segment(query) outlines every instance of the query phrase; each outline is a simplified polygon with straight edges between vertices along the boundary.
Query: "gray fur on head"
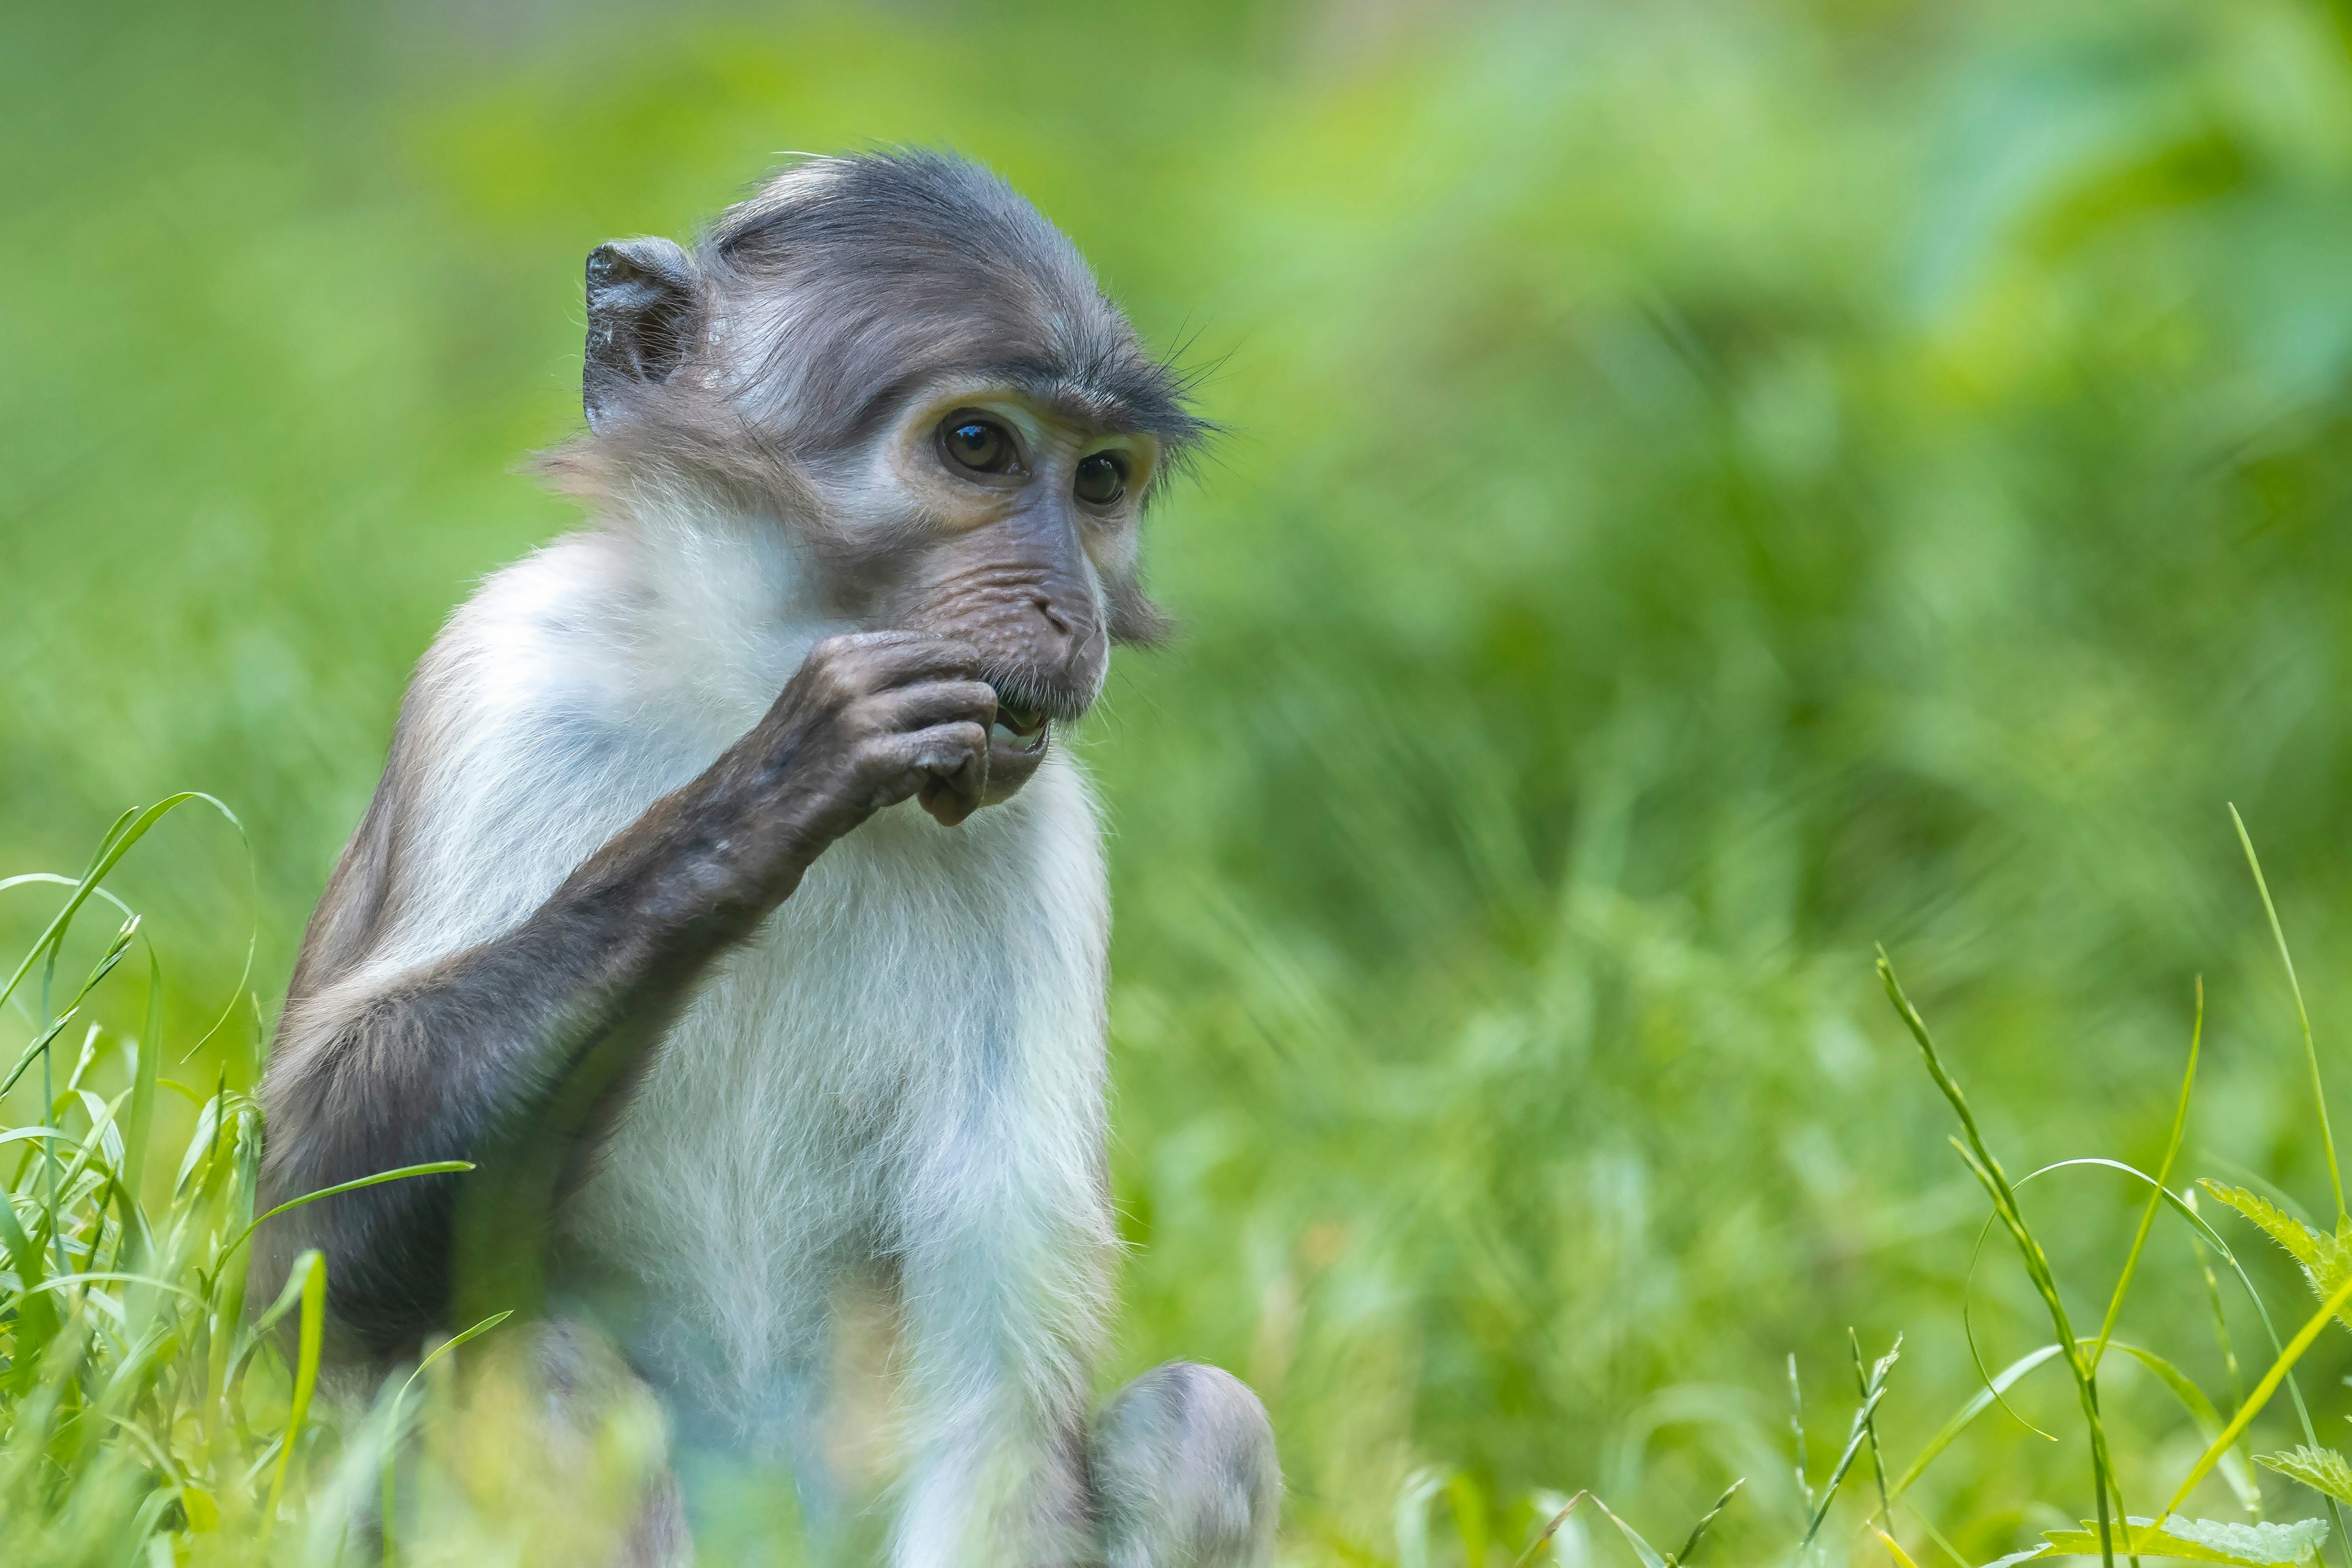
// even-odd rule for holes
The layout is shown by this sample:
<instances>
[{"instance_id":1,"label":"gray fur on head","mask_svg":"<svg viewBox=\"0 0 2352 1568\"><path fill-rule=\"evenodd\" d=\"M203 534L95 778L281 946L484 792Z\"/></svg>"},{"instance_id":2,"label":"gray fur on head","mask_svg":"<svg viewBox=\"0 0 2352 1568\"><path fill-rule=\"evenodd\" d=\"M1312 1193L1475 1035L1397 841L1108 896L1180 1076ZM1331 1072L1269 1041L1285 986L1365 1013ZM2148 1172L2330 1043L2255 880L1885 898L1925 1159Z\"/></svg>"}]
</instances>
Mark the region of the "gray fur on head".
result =
<instances>
[{"instance_id":1,"label":"gray fur on head","mask_svg":"<svg viewBox=\"0 0 2352 1568\"><path fill-rule=\"evenodd\" d=\"M602 247L591 258L586 401L595 440L639 421L667 425L695 401L720 403L782 456L806 465L857 443L920 388L954 375L987 375L1103 427L1150 432L1175 457L1207 430L1185 407L1181 377L1143 348L1123 313L1105 297L1075 245L998 176L968 160L920 150L808 159L778 174L722 216L688 254L657 240Z\"/></svg>"}]
</instances>

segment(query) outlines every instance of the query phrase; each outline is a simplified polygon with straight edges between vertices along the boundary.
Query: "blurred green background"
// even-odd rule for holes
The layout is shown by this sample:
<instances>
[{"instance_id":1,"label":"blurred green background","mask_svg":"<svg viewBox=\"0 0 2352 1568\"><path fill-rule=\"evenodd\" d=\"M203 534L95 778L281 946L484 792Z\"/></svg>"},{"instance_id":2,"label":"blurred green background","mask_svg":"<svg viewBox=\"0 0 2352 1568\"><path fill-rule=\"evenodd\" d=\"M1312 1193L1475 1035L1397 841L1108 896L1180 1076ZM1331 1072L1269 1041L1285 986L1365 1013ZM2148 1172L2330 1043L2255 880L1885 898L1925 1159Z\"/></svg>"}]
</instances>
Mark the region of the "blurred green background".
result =
<instances>
[{"instance_id":1,"label":"blurred green background","mask_svg":"<svg viewBox=\"0 0 2352 1568\"><path fill-rule=\"evenodd\" d=\"M2210 994L2207 1073L2185 1168L2328 1202L2286 994L2223 805L2237 802L2267 858L2332 1069L2352 1019L2352 13L2308 0L1737 0L1642 5L898 4L857 9L483 3L73 6L37 0L0 16L0 871L74 868L119 808L197 786L241 813L257 867L260 991L280 989L303 917L372 788L408 668L474 581L575 520L514 466L577 426L582 258L608 237L688 232L789 151L944 143L993 163L1071 233L1230 435L1152 524L1153 578L1186 635L1122 663L1083 742L1115 834L1117 1187L1131 1240L1118 1373L1181 1352L1243 1371L1276 1412L1299 1542L1384 1543L1400 1480L1419 1464L1465 1468L1495 1505L1590 1484L1665 1542L1734 1474L1754 1478L1728 1528L1781 1541L1801 1507L1788 1465L1785 1356L1800 1358L1820 1471L1852 1396L1844 1331L1911 1337L1884 1420L1898 1464L1974 1384L1957 1307L1981 1201L1944 1142L1948 1121L1871 978L1874 942L1902 964L2014 1173L2069 1153L2158 1160L2200 972ZM251 917L235 836L182 817L118 879L152 916L187 1028L233 982ZM1988 1421L1916 1494L1973 1562L2089 1500L2083 1457ZM2171 1352L2227 1407L2230 1383L2186 1243L2161 1230L2125 1332ZM2091 1321L2130 1229L2122 1184L2071 1174L2030 1190ZM2150 1384L2111 1373L2127 1496L2158 1492L2202 1443ZM2005 1263L1979 1278L1973 1321L1995 1365L2046 1337ZM2325 1431L2352 1405L2327 1342L2308 1382ZM47 909L24 889L0 906L13 955ZM2027 1415L2067 1403L2054 1372L2016 1396ZM2291 1312L2299 1289L2239 1231Z\"/></svg>"}]
</instances>

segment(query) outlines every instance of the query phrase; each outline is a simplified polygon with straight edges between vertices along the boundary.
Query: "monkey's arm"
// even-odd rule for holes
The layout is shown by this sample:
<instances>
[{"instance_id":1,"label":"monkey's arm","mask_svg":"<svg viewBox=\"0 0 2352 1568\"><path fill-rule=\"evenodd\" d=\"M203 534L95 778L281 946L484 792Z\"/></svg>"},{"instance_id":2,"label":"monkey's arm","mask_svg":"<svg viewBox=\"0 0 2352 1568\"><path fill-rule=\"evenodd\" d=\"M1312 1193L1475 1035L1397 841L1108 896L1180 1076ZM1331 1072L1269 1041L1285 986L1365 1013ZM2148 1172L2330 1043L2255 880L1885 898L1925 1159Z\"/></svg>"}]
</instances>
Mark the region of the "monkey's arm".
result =
<instances>
[{"instance_id":1,"label":"monkey's arm","mask_svg":"<svg viewBox=\"0 0 2352 1568\"><path fill-rule=\"evenodd\" d=\"M907 633L831 639L814 650L761 722L688 784L660 799L601 847L512 930L425 964L385 974L364 942L344 942L330 910L312 925L265 1089L268 1122L263 1198L269 1203L406 1164L492 1153L584 1109L630 1077L713 957L752 932L825 847L877 810L917 794L942 821L960 821L981 799L995 698L988 685L967 678L977 656L963 645ZM325 1250L335 1314L372 1352L392 1352L436 1322L449 1301L453 1219L461 1177L396 1181L304 1206L271 1226L273 1259L308 1244ZM400 836L385 832L373 847L388 862ZM389 807L380 799L355 854Z\"/></svg>"}]
</instances>

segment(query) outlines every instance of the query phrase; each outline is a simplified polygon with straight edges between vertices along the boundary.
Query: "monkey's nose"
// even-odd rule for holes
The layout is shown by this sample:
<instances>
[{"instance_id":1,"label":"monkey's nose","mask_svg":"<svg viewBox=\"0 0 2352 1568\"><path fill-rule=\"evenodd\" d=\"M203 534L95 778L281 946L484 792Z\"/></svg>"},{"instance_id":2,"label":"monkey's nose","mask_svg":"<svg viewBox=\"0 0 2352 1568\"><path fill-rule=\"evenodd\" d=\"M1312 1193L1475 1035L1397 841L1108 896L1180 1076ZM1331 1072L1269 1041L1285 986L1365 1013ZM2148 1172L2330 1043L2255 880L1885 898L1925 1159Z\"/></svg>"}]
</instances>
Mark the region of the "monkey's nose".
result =
<instances>
[{"instance_id":1,"label":"monkey's nose","mask_svg":"<svg viewBox=\"0 0 2352 1568\"><path fill-rule=\"evenodd\" d=\"M1059 633L1066 637L1072 633L1073 627L1070 622L1048 597L1039 595L1033 598L1033 605L1042 617Z\"/></svg>"}]
</instances>

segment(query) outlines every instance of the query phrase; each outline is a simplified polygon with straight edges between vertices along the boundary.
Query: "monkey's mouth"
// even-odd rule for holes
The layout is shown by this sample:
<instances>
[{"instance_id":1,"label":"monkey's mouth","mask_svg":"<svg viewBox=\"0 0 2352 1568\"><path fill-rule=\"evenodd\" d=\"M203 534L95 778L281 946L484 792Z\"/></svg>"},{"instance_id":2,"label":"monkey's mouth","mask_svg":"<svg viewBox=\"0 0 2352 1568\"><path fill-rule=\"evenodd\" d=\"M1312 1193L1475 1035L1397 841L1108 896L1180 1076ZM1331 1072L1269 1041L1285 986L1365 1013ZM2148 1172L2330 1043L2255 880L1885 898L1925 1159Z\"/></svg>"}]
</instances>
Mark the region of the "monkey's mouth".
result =
<instances>
[{"instance_id":1,"label":"monkey's mouth","mask_svg":"<svg viewBox=\"0 0 2352 1568\"><path fill-rule=\"evenodd\" d=\"M991 731L991 741L1014 753L1025 755L1042 752L1049 737L1050 722L1045 711L999 689L997 716Z\"/></svg>"}]
</instances>

